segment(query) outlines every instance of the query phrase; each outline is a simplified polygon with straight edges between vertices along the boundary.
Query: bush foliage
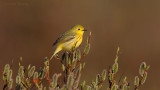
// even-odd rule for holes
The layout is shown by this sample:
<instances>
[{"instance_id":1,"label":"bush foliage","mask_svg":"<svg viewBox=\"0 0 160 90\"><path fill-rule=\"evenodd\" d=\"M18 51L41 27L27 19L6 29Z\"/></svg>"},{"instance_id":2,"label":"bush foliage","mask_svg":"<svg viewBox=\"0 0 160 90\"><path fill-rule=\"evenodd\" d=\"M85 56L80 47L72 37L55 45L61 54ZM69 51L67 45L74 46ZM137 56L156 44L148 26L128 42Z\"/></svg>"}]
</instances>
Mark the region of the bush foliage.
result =
<instances>
[{"instance_id":1,"label":"bush foliage","mask_svg":"<svg viewBox=\"0 0 160 90\"><path fill-rule=\"evenodd\" d=\"M126 76L124 77L121 76L119 81L117 81L115 80L119 65L118 64L118 57L119 49L118 47L116 57L112 66L108 70L104 69L100 75L99 73L96 77L95 81L93 80L90 85L86 85L86 81L84 80L81 84L80 82L82 71L83 70L85 66L85 62L83 62L84 57L89 53L90 47L90 42L91 32L87 39L87 43L83 53L81 53L79 49L75 49L73 48L71 52L64 52L60 58L57 54L56 57L56 59L60 61L62 66L62 73L54 73L51 78L49 73L50 71L49 63L50 65L50 60L47 58L44 59L44 67L39 69L38 71L35 71L36 66L27 65L29 66L26 68L25 69L23 65L22 67L22 57L21 59L20 57L18 74L17 74L15 82L13 82L13 80L12 76L13 72L9 64L6 64L4 68L3 75L3 79L4 83L3 90L14 90L12 89L19 90L36 90L34 89L41 90L97 90L101 89L103 83L107 78L108 84L107 90L128 90L130 89L130 85L128 81ZM139 87L145 83L147 76L147 72L149 68L149 66L144 62L141 63L139 71L139 76L135 76L134 85L136 87L132 87L136 90L138 90ZM47 82L47 86L44 85L44 80L48 81ZM14 87L13 88L13 83L16 83L16 86Z\"/></svg>"}]
</instances>

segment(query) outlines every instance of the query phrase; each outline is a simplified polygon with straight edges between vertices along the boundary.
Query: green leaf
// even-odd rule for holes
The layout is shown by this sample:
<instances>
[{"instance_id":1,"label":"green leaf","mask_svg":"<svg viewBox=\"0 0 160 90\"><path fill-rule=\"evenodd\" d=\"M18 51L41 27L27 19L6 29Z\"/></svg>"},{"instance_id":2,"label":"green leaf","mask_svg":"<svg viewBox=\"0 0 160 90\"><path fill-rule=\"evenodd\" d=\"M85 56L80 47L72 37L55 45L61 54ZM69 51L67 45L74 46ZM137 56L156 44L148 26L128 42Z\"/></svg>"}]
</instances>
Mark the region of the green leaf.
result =
<instances>
[{"instance_id":1,"label":"green leaf","mask_svg":"<svg viewBox=\"0 0 160 90\"><path fill-rule=\"evenodd\" d=\"M114 73L117 73L118 69L118 63L114 63L112 68Z\"/></svg>"},{"instance_id":2,"label":"green leaf","mask_svg":"<svg viewBox=\"0 0 160 90\"><path fill-rule=\"evenodd\" d=\"M56 88L57 84L58 76L59 75L55 74L53 76L52 84L51 82L52 88Z\"/></svg>"},{"instance_id":3,"label":"green leaf","mask_svg":"<svg viewBox=\"0 0 160 90\"><path fill-rule=\"evenodd\" d=\"M21 78L24 77L24 68L25 67L21 66L20 65L18 73Z\"/></svg>"},{"instance_id":4,"label":"green leaf","mask_svg":"<svg viewBox=\"0 0 160 90\"><path fill-rule=\"evenodd\" d=\"M8 74L7 75L7 79L9 82L12 78L12 70L9 70Z\"/></svg>"},{"instance_id":5,"label":"green leaf","mask_svg":"<svg viewBox=\"0 0 160 90\"><path fill-rule=\"evenodd\" d=\"M134 84L135 86L139 86L139 77L137 75L135 78Z\"/></svg>"},{"instance_id":6,"label":"green leaf","mask_svg":"<svg viewBox=\"0 0 160 90\"><path fill-rule=\"evenodd\" d=\"M80 73L79 76L78 76L76 81L75 81L73 86L74 90L76 90L78 87L81 75Z\"/></svg>"},{"instance_id":7,"label":"green leaf","mask_svg":"<svg viewBox=\"0 0 160 90\"><path fill-rule=\"evenodd\" d=\"M28 66L28 71L30 69L31 65L30 63Z\"/></svg>"},{"instance_id":8,"label":"green leaf","mask_svg":"<svg viewBox=\"0 0 160 90\"><path fill-rule=\"evenodd\" d=\"M101 76L98 74L96 78L96 85L100 85L99 84L101 81Z\"/></svg>"},{"instance_id":9,"label":"green leaf","mask_svg":"<svg viewBox=\"0 0 160 90\"><path fill-rule=\"evenodd\" d=\"M101 89L102 88L102 84L100 84L99 86L98 84L98 89Z\"/></svg>"},{"instance_id":10,"label":"green leaf","mask_svg":"<svg viewBox=\"0 0 160 90\"><path fill-rule=\"evenodd\" d=\"M122 90L127 90L127 85L125 83L122 88Z\"/></svg>"},{"instance_id":11,"label":"green leaf","mask_svg":"<svg viewBox=\"0 0 160 90\"><path fill-rule=\"evenodd\" d=\"M89 44L89 38L87 36L86 44Z\"/></svg>"},{"instance_id":12,"label":"green leaf","mask_svg":"<svg viewBox=\"0 0 160 90\"><path fill-rule=\"evenodd\" d=\"M3 81L6 81L6 78L3 74Z\"/></svg>"},{"instance_id":13,"label":"green leaf","mask_svg":"<svg viewBox=\"0 0 160 90\"><path fill-rule=\"evenodd\" d=\"M13 83L13 79L10 79L10 82L9 80L8 85L9 89L12 89Z\"/></svg>"},{"instance_id":14,"label":"green leaf","mask_svg":"<svg viewBox=\"0 0 160 90\"><path fill-rule=\"evenodd\" d=\"M83 84L82 82L81 86L83 89L86 83L86 81L83 81Z\"/></svg>"},{"instance_id":15,"label":"green leaf","mask_svg":"<svg viewBox=\"0 0 160 90\"><path fill-rule=\"evenodd\" d=\"M78 88L79 82L76 81L73 86L74 90Z\"/></svg>"},{"instance_id":16,"label":"green leaf","mask_svg":"<svg viewBox=\"0 0 160 90\"><path fill-rule=\"evenodd\" d=\"M113 85L111 89L112 90L117 90L118 86L117 85Z\"/></svg>"},{"instance_id":17,"label":"green leaf","mask_svg":"<svg viewBox=\"0 0 160 90\"><path fill-rule=\"evenodd\" d=\"M112 81L113 79L113 74L111 73L109 73L109 80Z\"/></svg>"},{"instance_id":18,"label":"green leaf","mask_svg":"<svg viewBox=\"0 0 160 90\"><path fill-rule=\"evenodd\" d=\"M146 68L146 70L149 70L150 66L149 64Z\"/></svg>"},{"instance_id":19,"label":"green leaf","mask_svg":"<svg viewBox=\"0 0 160 90\"><path fill-rule=\"evenodd\" d=\"M6 74L7 75L10 69L10 65L8 64L6 64L4 70L4 74Z\"/></svg>"},{"instance_id":20,"label":"green leaf","mask_svg":"<svg viewBox=\"0 0 160 90\"><path fill-rule=\"evenodd\" d=\"M65 67L63 63L62 66L62 71L65 71Z\"/></svg>"},{"instance_id":21,"label":"green leaf","mask_svg":"<svg viewBox=\"0 0 160 90\"><path fill-rule=\"evenodd\" d=\"M43 90L47 90L45 86L43 89Z\"/></svg>"},{"instance_id":22,"label":"green leaf","mask_svg":"<svg viewBox=\"0 0 160 90\"><path fill-rule=\"evenodd\" d=\"M76 57L77 61L80 60L81 56L81 53L79 49L78 49L76 53Z\"/></svg>"},{"instance_id":23,"label":"green leaf","mask_svg":"<svg viewBox=\"0 0 160 90\"><path fill-rule=\"evenodd\" d=\"M90 44L87 44L86 49L85 47L84 53L85 55L89 53L90 48Z\"/></svg>"},{"instance_id":24,"label":"green leaf","mask_svg":"<svg viewBox=\"0 0 160 90\"><path fill-rule=\"evenodd\" d=\"M123 80L123 82L126 82L127 78L126 75Z\"/></svg>"},{"instance_id":25,"label":"green leaf","mask_svg":"<svg viewBox=\"0 0 160 90\"><path fill-rule=\"evenodd\" d=\"M147 77L147 72L145 72L142 78L141 82L142 86L145 82Z\"/></svg>"},{"instance_id":26,"label":"green leaf","mask_svg":"<svg viewBox=\"0 0 160 90\"><path fill-rule=\"evenodd\" d=\"M33 79L38 79L38 72L35 72L34 75Z\"/></svg>"},{"instance_id":27,"label":"green leaf","mask_svg":"<svg viewBox=\"0 0 160 90\"><path fill-rule=\"evenodd\" d=\"M103 70L102 75L102 80L104 81L106 79L106 75L107 71L105 70Z\"/></svg>"},{"instance_id":28,"label":"green leaf","mask_svg":"<svg viewBox=\"0 0 160 90\"><path fill-rule=\"evenodd\" d=\"M73 77L73 73L71 73L68 77L67 82L67 86L68 90L71 90L73 85L74 80Z\"/></svg>"},{"instance_id":29,"label":"green leaf","mask_svg":"<svg viewBox=\"0 0 160 90\"><path fill-rule=\"evenodd\" d=\"M16 77L16 84L19 84L17 85L21 84L21 79L19 75L17 76Z\"/></svg>"},{"instance_id":30,"label":"green leaf","mask_svg":"<svg viewBox=\"0 0 160 90\"><path fill-rule=\"evenodd\" d=\"M90 36L91 38L91 31L90 34L87 38L86 44L89 44L89 38Z\"/></svg>"},{"instance_id":31,"label":"green leaf","mask_svg":"<svg viewBox=\"0 0 160 90\"><path fill-rule=\"evenodd\" d=\"M140 66L139 73L142 77L143 75L146 67L146 63L144 62L142 62Z\"/></svg>"},{"instance_id":32,"label":"green leaf","mask_svg":"<svg viewBox=\"0 0 160 90\"><path fill-rule=\"evenodd\" d=\"M93 80L91 84L92 88L96 88L97 85L96 84Z\"/></svg>"},{"instance_id":33,"label":"green leaf","mask_svg":"<svg viewBox=\"0 0 160 90\"><path fill-rule=\"evenodd\" d=\"M26 82L29 87L31 86L31 84L28 78L26 78Z\"/></svg>"},{"instance_id":34,"label":"green leaf","mask_svg":"<svg viewBox=\"0 0 160 90\"><path fill-rule=\"evenodd\" d=\"M86 90L92 90L92 88L90 86L86 85L87 86L83 89Z\"/></svg>"},{"instance_id":35,"label":"green leaf","mask_svg":"<svg viewBox=\"0 0 160 90\"><path fill-rule=\"evenodd\" d=\"M76 66L76 61L74 61L76 60L72 61L72 68L74 69Z\"/></svg>"},{"instance_id":36,"label":"green leaf","mask_svg":"<svg viewBox=\"0 0 160 90\"><path fill-rule=\"evenodd\" d=\"M38 77L41 79L43 79L44 75L44 69L41 69L37 72L39 73Z\"/></svg>"},{"instance_id":37,"label":"green leaf","mask_svg":"<svg viewBox=\"0 0 160 90\"><path fill-rule=\"evenodd\" d=\"M34 73L35 69L35 66L32 66L28 73L28 77L32 77Z\"/></svg>"}]
</instances>

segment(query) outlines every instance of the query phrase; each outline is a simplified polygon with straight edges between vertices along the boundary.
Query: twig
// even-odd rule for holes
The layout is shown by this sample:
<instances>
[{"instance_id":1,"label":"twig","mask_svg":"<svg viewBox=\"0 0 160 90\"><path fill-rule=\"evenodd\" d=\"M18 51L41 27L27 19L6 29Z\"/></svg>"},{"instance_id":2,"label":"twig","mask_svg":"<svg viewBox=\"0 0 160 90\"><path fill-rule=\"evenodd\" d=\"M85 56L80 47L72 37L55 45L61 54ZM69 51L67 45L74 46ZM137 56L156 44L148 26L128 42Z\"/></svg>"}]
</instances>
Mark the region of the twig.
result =
<instances>
[{"instance_id":1,"label":"twig","mask_svg":"<svg viewBox=\"0 0 160 90\"><path fill-rule=\"evenodd\" d=\"M84 58L85 57L85 53L83 53L83 54L78 62L76 66L72 71L73 72L77 69ZM90 43L91 33L90 34L88 37L87 45L88 44Z\"/></svg>"},{"instance_id":2,"label":"twig","mask_svg":"<svg viewBox=\"0 0 160 90\"><path fill-rule=\"evenodd\" d=\"M124 74L123 72L121 76L119 79L118 85L119 85L122 78Z\"/></svg>"},{"instance_id":3,"label":"twig","mask_svg":"<svg viewBox=\"0 0 160 90\"><path fill-rule=\"evenodd\" d=\"M109 75L112 71L110 66L109 65L108 76L109 87L111 90L112 85L112 81L110 80L110 76Z\"/></svg>"}]
</instances>

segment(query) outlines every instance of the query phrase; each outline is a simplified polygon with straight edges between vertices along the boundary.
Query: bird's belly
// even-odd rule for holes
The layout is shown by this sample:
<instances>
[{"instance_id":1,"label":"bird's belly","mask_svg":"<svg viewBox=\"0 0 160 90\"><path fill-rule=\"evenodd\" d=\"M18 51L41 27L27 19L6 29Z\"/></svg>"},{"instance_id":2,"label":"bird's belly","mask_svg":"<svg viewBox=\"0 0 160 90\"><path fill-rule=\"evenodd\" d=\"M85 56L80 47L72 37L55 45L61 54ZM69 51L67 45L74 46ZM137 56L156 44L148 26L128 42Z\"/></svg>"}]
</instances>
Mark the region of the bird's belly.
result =
<instances>
[{"instance_id":1,"label":"bird's belly","mask_svg":"<svg viewBox=\"0 0 160 90\"><path fill-rule=\"evenodd\" d=\"M76 44L76 48L79 47L82 42L82 36Z\"/></svg>"},{"instance_id":2,"label":"bird's belly","mask_svg":"<svg viewBox=\"0 0 160 90\"><path fill-rule=\"evenodd\" d=\"M82 37L78 37L74 39L67 42L63 43L63 49L66 50L71 50L74 46L76 48L80 46L78 45L80 45L82 41Z\"/></svg>"}]
</instances>

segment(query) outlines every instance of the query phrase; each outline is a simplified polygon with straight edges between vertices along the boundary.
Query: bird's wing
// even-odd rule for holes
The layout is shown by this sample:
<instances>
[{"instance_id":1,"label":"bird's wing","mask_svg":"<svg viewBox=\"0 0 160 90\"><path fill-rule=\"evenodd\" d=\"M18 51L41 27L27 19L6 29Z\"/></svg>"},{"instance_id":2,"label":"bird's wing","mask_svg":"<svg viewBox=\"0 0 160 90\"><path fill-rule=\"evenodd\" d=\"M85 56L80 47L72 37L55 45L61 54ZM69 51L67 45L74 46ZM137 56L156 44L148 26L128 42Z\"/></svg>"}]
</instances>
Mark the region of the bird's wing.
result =
<instances>
[{"instance_id":1,"label":"bird's wing","mask_svg":"<svg viewBox=\"0 0 160 90\"><path fill-rule=\"evenodd\" d=\"M71 32L64 32L53 44L53 46L59 43L60 42L66 42L71 40L75 38L76 34L77 33Z\"/></svg>"}]
</instances>

